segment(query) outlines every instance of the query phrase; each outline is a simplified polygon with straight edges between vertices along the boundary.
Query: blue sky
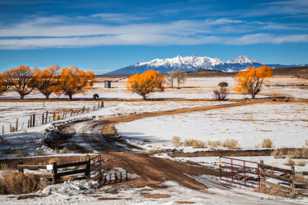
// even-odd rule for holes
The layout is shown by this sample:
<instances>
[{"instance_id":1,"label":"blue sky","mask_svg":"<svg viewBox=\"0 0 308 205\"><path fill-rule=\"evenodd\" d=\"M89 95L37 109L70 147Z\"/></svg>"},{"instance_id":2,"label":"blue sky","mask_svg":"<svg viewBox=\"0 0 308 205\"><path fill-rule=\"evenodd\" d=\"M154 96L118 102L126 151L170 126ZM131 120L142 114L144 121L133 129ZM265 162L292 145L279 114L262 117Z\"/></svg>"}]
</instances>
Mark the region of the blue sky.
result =
<instances>
[{"instance_id":1,"label":"blue sky","mask_svg":"<svg viewBox=\"0 0 308 205\"><path fill-rule=\"evenodd\" d=\"M133 64L140 61L144 61L159 57L172 57L178 55L195 55L217 57L225 60L241 55L247 55L263 63L304 64L308 63L308 0L218 0L160 0L134 0L76 0L72 1L56 0L0 0L0 71L22 64L26 64L35 67L43 67L53 64L64 66L74 65L101 73Z\"/></svg>"}]
</instances>

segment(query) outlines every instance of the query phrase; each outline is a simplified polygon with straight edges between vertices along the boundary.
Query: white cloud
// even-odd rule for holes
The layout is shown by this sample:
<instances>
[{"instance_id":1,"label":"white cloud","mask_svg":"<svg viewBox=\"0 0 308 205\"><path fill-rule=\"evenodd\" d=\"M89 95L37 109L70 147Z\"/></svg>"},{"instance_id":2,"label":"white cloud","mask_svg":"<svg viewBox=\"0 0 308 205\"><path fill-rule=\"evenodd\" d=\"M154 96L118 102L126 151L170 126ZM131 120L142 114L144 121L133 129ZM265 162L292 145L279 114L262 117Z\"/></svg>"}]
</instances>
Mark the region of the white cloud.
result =
<instances>
[{"instance_id":1,"label":"white cloud","mask_svg":"<svg viewBox=\"0 0 308 205\"><path fill-rule=\"evenodd\" d=\"M259 29L268 31L273 30L287 30L287 25L259 22L246 22L241 20L224 18L201 20L182 20L160 23L141 23L109 24L93 21L93 18L101 18L102 13L97 15L76 17L75 19L63 16L45 17L37 17L21 23L0 28L0 49L18 49L35 48L58 47L76 47L89 46L112 45L186 45L209 44L235 44L239 45L248 44L271 43L271 44L297 42L307 42L307 34L278 35L271 33L262 33ZM122 19L122 14L108 14L107 17L116 21Z\"/></svg>"},{"instance_id":2,"label":"white cloud","mask_svg":"<svg viewBox=\"0 0 308 205\"><path fill-rule=\"evenodd\" d=\"M288 35L277 35L261 33L256 33L258 34L254 34L244 35L238 38L230 39L225 41L226 44L244 45L253 44L259 44L263 43L272 44L293 43L298 42L308 42L308 34Z\"/></svg>"},{"instance_id":3,"label":"white cloud","mask_svg":"<svg viewBox=\"0 0 308 205\"><path fill-rule=\"evenodd\" d=\"M91 17L98 18L102 20L103 21L118 23L136 22L146 20L147 18L148 17L140 16L131 15L119 13L99 13L91 15Z\"/></svg>"}]
</instances>

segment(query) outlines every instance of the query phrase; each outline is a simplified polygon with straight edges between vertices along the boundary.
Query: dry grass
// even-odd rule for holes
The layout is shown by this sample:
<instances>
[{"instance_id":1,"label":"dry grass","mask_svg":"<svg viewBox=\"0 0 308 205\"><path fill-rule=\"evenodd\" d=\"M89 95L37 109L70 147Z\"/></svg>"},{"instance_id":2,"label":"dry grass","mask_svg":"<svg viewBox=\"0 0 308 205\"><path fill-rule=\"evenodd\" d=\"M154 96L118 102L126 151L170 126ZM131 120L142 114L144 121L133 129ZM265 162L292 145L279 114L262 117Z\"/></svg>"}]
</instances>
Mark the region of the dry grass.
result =
<instances>
[{"instance_id":1,"label":"dry grass","mask_svg":"<svg viewBox=\"0 0 308 205\"><path fill-rule=\"evenodd\" d=\"M307 159L308 157L308 148L299 148L292 152L293 151L288 152L288 156L292 158L301 159Z\"/></svg>"},{"instance_id":2,"label":"dry grass","mask_svg":"<svg viewBox=\"0 0 308 205\"><path fill-rule=\"evenodd\" d=\"M203 141L191 138L190 139L186 139L184 142L185 147L186 146L190 146L194 148L205 148L207 147L205 142L203 142Z\"/></svg>"},{"instance_id":3,"label":"dry grass","mask_svg":"<svg viewBox=\"0 0 308 205\"><path fill-rule=\"evenodd\" d=\"M274 156L276 158L284 158L286 157L294 159L308 159L308 148L304 147L303 148L299 148L292 150L288 150L287 152L281 149L277 149L273 151L272 156Z\"/></svg>"},{"instance_id":4,"label":"dry grass","mask_svg":"<svg viewBox=\"0 0 308 205\"><path fill-rule=\"evenodd\" d=\"M209 147L216 148L220 146L221 146L222 143L218 140L209 140L207 143Z\"/></svg>"},{"instance_id":5,"label":"dry grass","mask_svg":"<svg viewBox=\"0 0 308 205\"><path fill-rule=\"evenodd\" d=\"M5 163L0 163L0 170L7 170L8 169L8 165Z\"/></svg>"},{"instance_id":6,"label":"dry grass","mask_svg":"<svg viewBox=\"0 0 308 205\"><path fill-rule=\"evenodd\" d=\"M176 136L175 135L172 139L172 144L176 147L183 146L183 142L182 142L180 137Z\"/></svg>"},{"instance_id":7,"label":"dry grass","mask_svg":"<svg viewBox=\"0 0 308 205\"><path fill-rule=\"evenodd\" d=\"M40 181L40 176L36 175L29 174L25 174L11 171L11 172L6 173L4 177L0 182L0 194L19 194L30 193L38 190L41 188Z\"/></svg>"},{"instance_id":8,"label":"dry grass","mask_svg":"<svg viewBox=\"0 0 308 205\"><path fill-rule=\"evenodd\" d=\"M271 155L275 158L285 158L285 155L281 149L275 149L272 153Z\"/></svg>"},{"instance_id":9,"label":"dry grass","mask_svg":"<svg viewBox=\"0 0 308 205\"><path fill-rule=\"evenodd\" d=\"M289 157L286 163L283 163L288 166L294 166L295 165L295 161L290 158Z\"/></svg>"},{"instance_id":10,"label":"dry grass","mask_svg":"<svg viewBox=\"0 0 308 205\"><path fill-rule=\"evenodd\" d=\"M296 166L305 166L306 165L306 161L302 160L297 160L295 163Z\"/></svg>"},{"instance_id":11,"label":"dry grass","mask_svg":"<svg viewBox=\"0 0 308 205\"><path fill-rule=\"evenodd\" d=\"M261 144L261 147L264 148L272 148L273 146L272 140L268 138L265 139L264 138Z\"/></svg>"},{"instance_id":12,"label":"dry grass","mask_svg":"<svg viewBox=\"0 0 308 205\"><path fill-rule=\"evenodd\" d=\"M238 149L240 146L238 141L234 139L227 139L223 142L222 146L230 149Z\"/></svg>"}]
</instances>

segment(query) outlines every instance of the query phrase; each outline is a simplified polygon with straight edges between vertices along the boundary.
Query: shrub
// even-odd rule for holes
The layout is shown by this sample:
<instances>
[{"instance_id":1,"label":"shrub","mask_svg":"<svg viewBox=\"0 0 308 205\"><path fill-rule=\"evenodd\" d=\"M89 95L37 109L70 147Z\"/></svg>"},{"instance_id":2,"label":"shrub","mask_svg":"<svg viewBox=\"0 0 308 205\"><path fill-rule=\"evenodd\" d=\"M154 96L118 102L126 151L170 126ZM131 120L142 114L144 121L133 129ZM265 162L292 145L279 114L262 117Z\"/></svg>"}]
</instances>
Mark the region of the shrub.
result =
<instances>
[{"instance_id":1,"label":"shrub","mask_svg":"<svg viewBox=\"0 0 308 205\"><path fill-rule=\"evenodd\" d=\"M218 85L219 88L218 89L213 91L215 99L218 100L225 100L227 97L228 93L227 86L228 88L228 83L226 82L220 82Z\"/></svg>"},{"instance_id":2,"label":"shrub","mask_svg":"<svg viewBox=\"0 0 308 205\"><path fill-rule=\"evenodd\" d=\"M172 144L177 147L184 145L183 144L183 142L182 142L180 137L174 136L172 139Z\"/></svg>"},{"instance_id":3,"label":"shrub","mask_svg":"<svg viewBox=\"0 0 308 205\"><path fill-rule=\"evenodd\" d=\"M294 166L295 165L295 161L290 158L288 158L287 163L286 161L285 165L290 166Z\"/></svg>"},{"instance_id":4,"label":"shrub","mask_svg":"<svg viewBox=\"0 0 308 205\"><path fill-rule=\"evenodd\" d=\"M239 147L239 142L237 140L233 139L226 139L223 143L223 147L225 147L231 149L238 149Z\"/></svg>"},{"instance_id":5,"label":"shrub","mask_svg":"<svg viewBox=\"0 0 308 205\"><path fill-rule=\"evenodd\" d=\"M10 172L5 174L4 178L0 182L0 187L2 187L2 189L0 189L1 193L0 194L17 194L30 193L36 191L40 188L40 176L36 175L19 173L17 172Z\"/></svg>"},{"instance_id":6,"label":"shrub","mask_svg":"<svg viewBox=\"0 0 308 205\"><path fill-rule=\"evenodd\" d=\"M203 141L191 138L192 139L187 139L184 141L184 145L186 146L190 146L194 148L204 148L208 147L205 145L207 144L203 142Z\"/></svg>"},{"instance_id":7,"label":"shrub","mask_svg":"<svg viewBox=\"0 0 308 205\"><path fill-rule=\"evenodd\" d=\"M0 163L0 170L7 170L8 169L8 165L5 163Z\"/></svg>"},{"instance_id":8,"label":"shrub","mask_svg":"<svg viewBox=\"0 0 308 205\"><path fill-rule=\"evenodd\" d=\"M272 148L273 146L272 140L268 138L265 139L264 138L261 144L261 147L264 148Z\"/></svg>"},{"instance_id":9,"label":"shrub","mask_svg":"<svg viewBox=\"0 0 308 205\"><path fill-rule=\"evenodd\" d=\"M283 150L279 149L275 149L271 154L274 158L285 158L285 152L284 154Z\"/></svg>"},{"instance_id":10,"label":"shrub","mask_svg":"<svg viewBox=\"0 0 308 205\"><path fill-rule=\"evenodd\" d=\"M218 140L209 140L207 143L209 147L211 147L215 148L221 146L221 142Z\"/></svg>"},{"instance_id":11,"label":"shrub","mask_svg":"<svg viewBox=\"0 0 308 205\"><path fill-rule=\"evenodd\" d=\"M303 160L299 160L295 162L295 165L298 166L305 166L306 164L307 163Z\"/></svg>"}]
</instances>

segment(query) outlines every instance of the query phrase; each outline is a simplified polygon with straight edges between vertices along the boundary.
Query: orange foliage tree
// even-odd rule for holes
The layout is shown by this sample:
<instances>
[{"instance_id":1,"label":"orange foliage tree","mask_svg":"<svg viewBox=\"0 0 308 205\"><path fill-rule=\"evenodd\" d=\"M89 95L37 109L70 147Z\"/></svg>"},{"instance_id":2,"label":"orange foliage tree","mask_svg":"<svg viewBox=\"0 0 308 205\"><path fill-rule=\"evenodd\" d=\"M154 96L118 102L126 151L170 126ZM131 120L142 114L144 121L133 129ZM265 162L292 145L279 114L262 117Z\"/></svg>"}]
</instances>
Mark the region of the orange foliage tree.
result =
<instances>
[{"instance_id":1,"label":"orange foliage tree","mask_svg":"<svg viewBox=\"0 0 308 205\"><path fill-rule=\"evenodd\" d=\"M272 68L268 66L264 65L261 66L256 68L254 67L250 67L246 70L244 71L240 71L235 77L237 84L235 88L236 92L250 94L253 99L254 99L257 94L261 91L262 85L265 78L272 77Z\"/></svg>"},{"instance_id":2,"label":"orange foliage tree","mask_svg":"<svg viewBox=\"0 0 308 205\"><path fill-rule=\"evenodd\" d=\"M153 70L148 70L143 73L139 74L135 74L129 77L127 86L129 90L136 93L140 95L145 99L146 99L147 94L148 94L155 91L156 90L161 90L161 92L164 88L163 89L164 76L157 71Z\"/></svg>"},{"instance_id":3,"label":"orange foliage tree","mask_svg":"<svg viewBox=\"0 0 308 205\"><path fill-rule=\"evenodd\" d=\"M76 67L66 67L68 68L63 68L60 73L59 78L57 85L57 93L62 93L72 99L73 95L79 93L83 92L92 88L94 82L95 76L94 72L88 71L84 71Z\"/></svg>"},{"instance_id":4,"label":"orange foliage tree","mask_svg":"<svg viewBox=\"0 0 308 205\"><path fill-rule=\"evenodd\" d=\"M7 81L3 73L0 73L0 95L5 92L8 88L8 87Z\"/></svg>"},{"instance_id":5,"label":"orange foliage tree","mask_svg":"<svg viewBox=\"0 0 308 205\"><path fill-rule=\"evenodd\" d=\"M58 75L59 67L55 65L48 67L43 70L38 70L40 69L35 70L33 76L34 80L34 84L35 88L39 90L46 98L47 99L49 99L49 97L52 93L57 91Z\"/></svg>"},{"instance_id":6,"label":"orange foliage tree","mask_svg":"<svg viewBox=\"0 0 308 205\"><path fill-rule=\"evenodd\" d=\"M4 73L4 78L6 79L7 83L7 84L12 90L17 92L20 96L20 99L24 99L24 95L25 96L31 93L34 87L33 86L33 73L32 69L28 66L24 65L20 65L19 67L13 68L9 70Z\"/></svg>"}]
</instances>

